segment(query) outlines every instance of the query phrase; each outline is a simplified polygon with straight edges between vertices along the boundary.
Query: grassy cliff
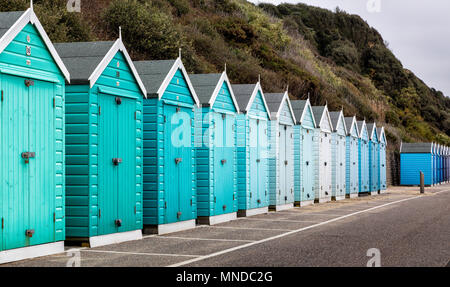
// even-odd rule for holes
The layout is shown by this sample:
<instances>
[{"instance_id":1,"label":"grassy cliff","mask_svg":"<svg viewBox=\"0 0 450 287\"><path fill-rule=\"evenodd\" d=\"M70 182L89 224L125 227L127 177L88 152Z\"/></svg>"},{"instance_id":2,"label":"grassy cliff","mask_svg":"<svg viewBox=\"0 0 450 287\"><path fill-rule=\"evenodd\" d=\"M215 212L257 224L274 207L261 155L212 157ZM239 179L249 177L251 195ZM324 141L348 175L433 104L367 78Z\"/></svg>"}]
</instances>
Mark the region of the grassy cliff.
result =
<instances>
[{"instance_id":1,"label":"grassy cliff","mask_svg":"<svg viewBox=\"0 0 450 287\"><path fill-rule=\"evenodd\" d=\"M354 115L379 122L386 126L390 148L396 147L402 141L435 141L450 145L450 99L445 97L441 92L429 87L409 70L404 69L401 63L389 49L379 33L358 16L339 11L331 11L301 4L276 6L268 4L254 5L243 0L106 0L81 1L81 13L67 13L65 0L35 0L35 10L53 42L107 40L117 38L118 26L122 26L124 40L133 59L164 59L177 57L179 46L183 49L183 60L189 72L202 73L222 71L225 63L232 82L237 83L255 82L260 73L264 90L270 92L283 90L288 83L292 98L305 99L309 94L313 104L323 104L327 101L331 110L343 107L346 116ZM11 0L0 2L0 11L27 9L29 0Z\"/></svg>"}]
</instances>

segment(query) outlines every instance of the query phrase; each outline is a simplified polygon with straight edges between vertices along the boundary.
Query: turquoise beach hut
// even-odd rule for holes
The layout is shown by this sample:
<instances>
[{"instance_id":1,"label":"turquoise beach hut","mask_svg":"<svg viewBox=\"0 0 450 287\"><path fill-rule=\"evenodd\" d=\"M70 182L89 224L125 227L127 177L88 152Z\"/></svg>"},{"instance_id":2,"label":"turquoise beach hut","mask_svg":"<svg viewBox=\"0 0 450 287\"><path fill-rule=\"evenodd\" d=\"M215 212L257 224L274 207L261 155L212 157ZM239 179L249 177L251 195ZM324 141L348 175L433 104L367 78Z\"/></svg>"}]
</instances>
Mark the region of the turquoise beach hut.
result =
<instances>
[{"instance_id":1,"label":"turquoise beach hut","mask_svg":"<svg viewBox=\"0 0 450 287\"><path fill-rule=\"evenodd\" d=\"M434 148L435 144L431 143L401 143L400 150L400 185L410 186L415 185L420 185L420 172L424 172L424 185L430 186L434 184L434 164L435 164L433 156Z\"/></svg>"},{"instance_id":2,"label":"turquoise beach hut","mask_svg":"<svg viewBox=\"0 0 450 287\"><path fill-rule=\"evenodd\" d=\"M331 164L332 166L332 198L336 200L336 201L346 199L346 139L347 129L344 117L343 111L342 110L338 112L330 112L330 116L333 127L332 140L331 146L332 160Z\"/></svg>"},{"instance_id":3,"label":"turquoise beach hut","mask_svg":"<svg viewBox=\"0 0 450 287\"><path fill-rule=\"evenodd\" d=\"M369 164L369 136L368 131L365 120L363 121L357 121L358 127L359 133L360 131L359 138L358 146L359 176L359 193L365 193L369 192L370 183Z\"/></svg>"},{"instance_id":4,"label":"turquoise beach hut","mask_svg":"<svg viewBox=\"0 0 450 287\"><path fill-rule=\"evenodd\" d=\"M0 241L0 264L13 261L63 252L65 235L65 209L64 128L65 80L70 81L70 75L43 28L31 6L27 11L0 13L0 88L1 92L0 109L0 216L1 220Z\"/></svg>"},{"instance_id":5,"label":"turquoise beach hut","mask_svg":"<svg viewBox=\"0 0 450 287\"><path fill-rule=\"evenodd\" d=\"M295 206L305 206L313 204L315 196L314 185L314 174L315 170L314 151L314 136L316 125L311 105L309 99L305 100L296 100L292 101L292 106L297 123L294 127L294 199Z\"/></svg>"},{"instance_id":6,"label":"turquoise beach hut","mask_svg":"<svg viewBox=\"0 0 450 287\"><path fill-rule=\"evenodd\" d=\"M387 141L385 133L384 127L380 127L382 128L377 128L377 132L379 141L379 160L378 164L379 170L379 187L380 193L381 193L385 192L387 188L386 167L386 153Z\"/></svg>"},{"instance_id":7,"label":"turquoise beach hut","mask_svg":"<svg viewBox=\"0 0 450 287\"><path fill-rule=\"evenodd\" d=\"M178 231L195 227L197 215L196 155L194 143L194 109L199 106L199 100L179 55L178 59L172 60L140 61L134 62L147 91L147 97L143 103L143 133L144 137L143 158L144 169L143 180L143 213L144 233L154 233L163 234Z\"/></svg>"},{"instance_id":8,"label":"turquoise beach hut","mask_svg":"<svg viewBox=\"0 0 450 287\"><path fill-rule=\"evenodd\" d=\"M346 127L347 127L346 144L346 197L352 198L357 197L359 192L359 154L358 156L359 148L359 133L357 121L355 116L351 117L345 117Z\"/></svg>"},{"instance_id":9,"label":"turquoise beach hut","mask_svg":"<svg viewBox=\"0 0 450 287\"><path fill-rule=\"evenodd\" d=\"M288 91L281 93L266 93L265 98L271 114L271 120L269 123L269 209L276 211L284 210L294 207L294 152L293 145L294 141L293 130L296 121L289 98Z\"/></svg>"},{"instance_id":10,"label":"turquoise beach hut","mask_svg":"<svg viewBox=\"0 0 450 287\"><path fill-rule=\"evenodd\" d=\"M249 84L231 85L235 95L241 112L238 116L237 123L238 172L238 216L249 216L268 212L269 198L268 187L268 122L270 119L270 114L261 86L259 79L256 84Z\"/></svg>"},{"instance_id":11,"label":"turquoise beach hut","mask_svg":"<svg viewBox=\"0 0 450 287\"><path fill-rule=\"evenodd\" d=\"M197 165L197 208L198 222L212 225L236 219L237 215L237 160L236 137L236 114L240 111L225 70L223 73L213 74L193 74L189 76L198 96L201 107L195 111L196 130L195 141Z\"/></svg>"},{"instance_id":12,"label":"turquoise beach hut","mask_svg":"<svg viewBox=\"0 0 450 287\"><path fill-rule=\"evenodd\" d=\"M146 91L120 36L116 41L99 42L60 43L55 46L72 76L71 84L66 85L66 101L65 105L66 127L66 234L68 240L87 241L93 247L142 238L142 100L146 95Z\"/></svg>"}]
</instances>

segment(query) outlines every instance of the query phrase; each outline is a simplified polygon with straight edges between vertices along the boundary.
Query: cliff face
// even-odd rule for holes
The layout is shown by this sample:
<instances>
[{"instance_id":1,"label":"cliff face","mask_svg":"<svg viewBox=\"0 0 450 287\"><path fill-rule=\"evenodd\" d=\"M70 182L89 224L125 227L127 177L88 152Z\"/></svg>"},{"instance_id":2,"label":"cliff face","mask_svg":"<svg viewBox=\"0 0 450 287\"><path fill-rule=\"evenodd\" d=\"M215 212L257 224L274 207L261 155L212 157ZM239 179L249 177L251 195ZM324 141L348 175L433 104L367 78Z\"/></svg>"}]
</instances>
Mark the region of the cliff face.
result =
<instances>
[{"instance_id":1,"label":"cliff face","mask_svg":"<svg viewBox=\"0 0 450 287\"><path fill-rule=\"evenodd\" d=\"M123 36L133 59L164 59L176 57L181 46L185 65L189 72L202 73L222 71L225 63L232 83L254 83L260 73L264 90L268 92L283 91L288 83L291 98L305 99L309 94L313 104L323 104L327 101L331 110L343 107L346 116L354 115L385 125L391 149L402 141L435 141L450 145L450 100L440 92L426 85L410 71L406 70L385 44L381 35L358 16L339 11L330 11L301 4L276 6L268 4L255 5L243 0L109 0L81 1L81 13L67 13L66 8L67 0L35 0L35 9L53 42L104 40L114 39L118 34L118 25L122 26ZM0 1L0 11L27 9L29 4L28 0Z\"/></svg>"}]
</instances>

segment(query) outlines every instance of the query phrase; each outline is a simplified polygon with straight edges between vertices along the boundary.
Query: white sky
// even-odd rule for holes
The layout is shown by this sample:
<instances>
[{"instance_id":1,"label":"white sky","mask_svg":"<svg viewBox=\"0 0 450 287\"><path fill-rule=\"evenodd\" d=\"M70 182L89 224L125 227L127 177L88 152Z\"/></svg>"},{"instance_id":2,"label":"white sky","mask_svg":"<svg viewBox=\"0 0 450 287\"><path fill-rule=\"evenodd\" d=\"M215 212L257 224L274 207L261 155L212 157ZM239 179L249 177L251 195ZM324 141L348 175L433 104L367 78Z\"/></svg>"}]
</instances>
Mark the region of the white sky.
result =
<instances>
[{"instance_id":1,"label":"white sky","mask_svg":"<svg viewBox=\"0 0 450 287\"><path fill-rule=\"evenodd\" d=\"M338 6L350 14L356 14L360 16L376 29L389 44L390 48L401 61L405 68L409 69L430 86L442 91L446 96L450 96L450 0L434 0L430 1L418 0L289 0L279 1L249 0L254 3L265 2L274 4L287 3L303 3L333 10Z\"/></svg>"}]
</instances>

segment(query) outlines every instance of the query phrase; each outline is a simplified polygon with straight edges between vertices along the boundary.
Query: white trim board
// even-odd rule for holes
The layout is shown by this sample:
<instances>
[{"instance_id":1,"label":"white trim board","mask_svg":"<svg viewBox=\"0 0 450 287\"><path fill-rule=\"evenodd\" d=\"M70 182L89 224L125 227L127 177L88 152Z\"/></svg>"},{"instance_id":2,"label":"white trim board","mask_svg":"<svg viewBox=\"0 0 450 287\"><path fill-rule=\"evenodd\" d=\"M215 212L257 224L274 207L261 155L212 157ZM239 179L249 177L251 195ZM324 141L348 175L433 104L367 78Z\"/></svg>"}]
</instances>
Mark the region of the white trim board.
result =
<instances>
[{"instance_id":1,"label":"white trim board","mask_svg":"<svg viewBox=\"0 0 450 287\"><path fill-rule=\"evenodd\" d=\"M70 74L56 50L44 29L42 25L38 19L32 8L28 8L24 13L10 28L0 39L0 52L1 54L4 50L14 39L23 29L29 22L35 26L47 47L54 60L67 81L70 83Z\"/></svg>"},{"instance_id":2,"label":"white trim board","mask_svg":"<svg viewBox=\"0 0 450 287\"><path fill-rule=\"evenodd\" d=\"M8 250L0 251L0 264L12 262L39 257L52 255L64 252L64 241L55 242L39 245L32 246L14 249Z\"/></svg>"},{"instance_id":3,"label":"white trim board","mask_svg":"<svg viewBox=\"0 0 450 287\"><path fill-rule=\"evenodd\" d=\"M236 110L236 113L239 114L240 110L236 99L233 91L231 83L226 73L226 71L224 71L221 76L209 101L208 102L208 103L211 109L212 108L219 93L223 83L225 82L227 85L234 105Z\"/></svg>"},{"instance_id":4,"label":"white trim board","mask_svg":"<svg viewBox=\"0 0 450 287\"><path fill-rule=\"evenodd\" d=\"M140 240L143 238L142 235L142 231L140 230L133 230L135 231L122 232L110 234L91 237L89 239L89 243L91 248L108 245L120 243L129 241Z\"/></svg>"},{"instance_id":5,"label":"white trim board","mask_svg":"<svg viewBox=\"0 0 450 287\"><path fill-rule=\"evenodd\" d=\"M256 84L251 96L249 100L245 109L246 114L249 110L250 110L254 100L255 99L258 92L258 90L261 94L261 95L269 120L271 120L271 114L266 102L265 97L260 83L259 80Z\"/></svg>"}]
</instances>

